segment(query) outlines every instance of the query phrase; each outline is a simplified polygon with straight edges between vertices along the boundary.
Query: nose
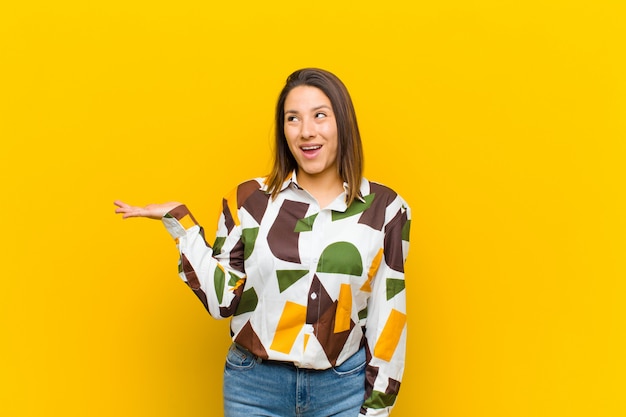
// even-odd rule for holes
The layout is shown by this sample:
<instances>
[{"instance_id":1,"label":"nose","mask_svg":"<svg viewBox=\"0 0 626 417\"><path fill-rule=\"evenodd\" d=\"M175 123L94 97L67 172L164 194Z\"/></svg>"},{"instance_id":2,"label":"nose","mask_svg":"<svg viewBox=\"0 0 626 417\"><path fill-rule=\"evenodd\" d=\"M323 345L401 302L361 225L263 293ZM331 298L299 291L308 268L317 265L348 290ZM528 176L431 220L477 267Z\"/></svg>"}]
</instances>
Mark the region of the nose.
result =
<instances>
[{"instance_id":1,"label":"nose","mask_svg":"<svg viewBox=\"0 0 626 417\"><path fill-rule=\"evenodd\" d=\"M307 139L314 138L316 135L316 126L313 120L309 118L304 118L302 121L300 134L303 139Z\"/></svg>"}]
</instances>

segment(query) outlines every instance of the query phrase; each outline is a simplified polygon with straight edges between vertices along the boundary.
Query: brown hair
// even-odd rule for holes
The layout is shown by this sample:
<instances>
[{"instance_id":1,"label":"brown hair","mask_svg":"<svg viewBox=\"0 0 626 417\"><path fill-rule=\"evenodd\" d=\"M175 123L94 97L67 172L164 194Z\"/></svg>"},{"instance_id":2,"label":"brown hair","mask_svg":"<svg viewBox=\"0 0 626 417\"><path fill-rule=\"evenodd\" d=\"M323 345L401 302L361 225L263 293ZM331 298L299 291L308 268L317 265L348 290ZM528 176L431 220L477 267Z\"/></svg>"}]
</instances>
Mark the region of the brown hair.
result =
<instances>
[{"instance_id":1,"label":"brown hair","mask_svg":"<svg viewBox=\"0 0 626 417\"><path fill-rule=\"evenodd\" d=\"M269 193L275 198L280 191L282 184L292 171L297 168L297 163L289 149L284 132L284 104L287 96L292 89L298 86L309 86L319 88L330 100L337 124L338 149L337 154L337 164L341 179L348 184L346 202L349 206L359 195L363 169L363 150L355 112L351 98L346 87L337 76L325 70L314 68L304 68L296 71L289 76L278 98L275 116L275 147L273 168L266 181Z\"/></svg>"}]
</instances>

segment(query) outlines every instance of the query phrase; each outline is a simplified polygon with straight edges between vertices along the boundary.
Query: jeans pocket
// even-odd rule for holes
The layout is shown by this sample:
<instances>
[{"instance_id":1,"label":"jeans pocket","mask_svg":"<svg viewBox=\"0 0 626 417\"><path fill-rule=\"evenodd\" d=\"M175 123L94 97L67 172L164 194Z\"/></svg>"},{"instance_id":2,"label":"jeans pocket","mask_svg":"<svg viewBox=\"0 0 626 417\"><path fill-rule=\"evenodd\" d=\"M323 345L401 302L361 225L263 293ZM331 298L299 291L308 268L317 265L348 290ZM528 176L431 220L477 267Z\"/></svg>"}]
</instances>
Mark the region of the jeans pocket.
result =
<instances>
[{"instance_id":1,"label":"jeans pocket","mask_svg":"<svg viewBox=\"0 0 626 417\"><path fill-rule=\"evenodd\" d=\"M363 371L366 365L366 361L365 348L363 347L341 364L332 368L335 373L339 376L347 376L355 374Z\"/></svg>"},{"instance_id":2,"label":"jeans pocket","mask_svg":"<svg viewBox=\"0 0 626 417\"><path fill-rule=\"evenodd\" d=\"M245 370L252 369L257 363L257 358L251 352L235 343L233 343L230 347L226 357L226 367L233 370Z\"/></svg>"}]
</instances>

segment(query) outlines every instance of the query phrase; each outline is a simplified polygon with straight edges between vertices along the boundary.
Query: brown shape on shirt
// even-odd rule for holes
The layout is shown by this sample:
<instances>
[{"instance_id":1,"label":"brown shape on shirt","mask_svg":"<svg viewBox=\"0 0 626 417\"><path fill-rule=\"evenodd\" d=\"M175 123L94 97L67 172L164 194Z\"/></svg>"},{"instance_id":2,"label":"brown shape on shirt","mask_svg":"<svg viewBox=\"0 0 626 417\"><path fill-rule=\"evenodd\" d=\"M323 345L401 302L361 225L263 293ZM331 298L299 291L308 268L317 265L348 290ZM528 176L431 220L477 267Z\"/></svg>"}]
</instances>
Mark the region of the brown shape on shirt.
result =
<instances>
[{"instance_id":1,"label":"brown shape on shirt","mask_svg":"<svg viewBox=\"0 0 626 417\"><path fill-rule=\"evenodd\" d=\"M358 223L367 225L376 230L382 230L385 219L386 209L397 196L397 195L394 191L387 187L379 184L370 182L370 193L375 194L374 199L370 207L362 213Z\"/></svg>"},{"instance_id":2,"label":"brown shape on shirt","mask_svg":"<svg viewBox=\"0 0 626 417\"><path fill-rule=\"evenodd\" d=\"M385 228L384 247L384 255L386 264L395 271L404 272L404 260L402 242L402 229L407 220L406 210L405 212L398 211L396 215Z\"/></svg>"},{"instance_id":3,"label":"brown shape on shirt","mask_svg":"<svg viewBox=\"0 0 626 417\"><path fill-rule=\"evenodd\" d=\"M270 195L260 190L259 183L255 180L250 180L240 185L237 190L237 202L238 208L242 207L255 219L258 224L260 224L267 208Z\"/></svg>"},{"instance_id":4,"label":"brown shape on shirt","mask_svg":"<svg viewBox=\"0 0 626 417\"><path fill-rule=\"evenodd\" d=\"M248 321L237 335L234 341L242 346L248 350L253 354L258 357L262 359L268 359L268 355L260 339L252 327L251 323Z\"/></svg>"},{"instance_id":5,"label":"brown shape on shirt","mask_svg":"<svg viewBox=\"0 0 626 417\"><path fill-rule=\"evenodd\" d=\"M333 300L323 286L316 274L314 276L309 290L306 317L306 324L312 324L317 323L319 319L329 308L333 307Z\"/></svg>"},{"instance_id":6,"label":"brown shape on shirt","mask_svg":"<svg viewBox=\"0 0 626 417\"><path fill-rule=\"evenodd\" d=\"M277 219L271 227L267 236L267 242L271 251L276 258L289 262L300 263L299 247L298 243L300 233L294 231L298 220L304 218L310 204L286 200L282 204Z\"/></svg>"}]
</instances>

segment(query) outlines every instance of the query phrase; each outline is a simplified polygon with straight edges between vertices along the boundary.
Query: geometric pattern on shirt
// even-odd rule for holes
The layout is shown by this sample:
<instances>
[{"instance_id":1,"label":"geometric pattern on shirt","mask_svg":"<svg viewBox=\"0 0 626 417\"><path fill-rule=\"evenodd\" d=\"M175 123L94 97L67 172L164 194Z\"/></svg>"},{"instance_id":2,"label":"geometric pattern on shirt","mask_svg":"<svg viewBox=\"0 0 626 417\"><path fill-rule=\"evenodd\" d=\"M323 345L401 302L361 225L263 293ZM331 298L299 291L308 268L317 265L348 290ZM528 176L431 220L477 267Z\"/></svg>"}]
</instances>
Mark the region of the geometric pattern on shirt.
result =
<instances>
[{"instance_id":1,"label":"geometric pattern on shirt","mask_svg":"<svg viewBox=\"0 0 626 417\"><path fill-rule=\"evenodd\" d=\"M254 180L250 180L241 184L224 197L222 203L222 211L224 215L225 223L228 233L230 233L234 227L240 224L237 214L237 210L242 207L243 203L248 203L246 209L259 224L267 207L267 203L269 199L269 195L265 193L258 193L258 183Z\"/></svg>"},{"instance_id":2,"label":"geometric pattern on shirt","mask_svg":"<svg viewBox=\"0 0 626 417\"><path fill-rule=\"evenodd\" d=\"M315 220L319 213L316 213L308 217L301 219L299 219L294 230L294 232L303 232L312 231L313 224Z\"/></svg>"},{"instance_id":3,"label":"geometric pattern on shirt","mask_svg":"<svg viewBox=\"0 0 626 417\"><path fill-rule=\"evenodd\" d=\"M352 294L348 284L342 284L338 300L333 300L328 293L317 275L314 275L309 290L306 307L287 301L284 306L271 345L271 349L288 354L291 350L299 335L307 324L312 325L314 334L322 347L330 363L334 366L349 336L356 324L351 318L352 306ZM361 276L363 262L357 248L349 242L335 242L325 248L318 260L317 273L343 274ZM308 273L308 271L298 270L291 274L287 271L277 271L278 284L281 292ZM240 303L244 302L243 297ZM241 313L237 310L237 315Z\"/></svg>"},{"instance_id":4,"label":"geometric pattern on shirt","mask_svg":"<svg viewBox=\"0 0 626 417\"><path fill-rule=\"evenodd\" d=\"M390 361L400 340L401 336L406 324L406 314L405 314L392 308L390 315L388 317L384 327L376 343L374 350L374 356L388 362Z\"/></svg>"},{"instance_id":5,"label":"geometric pattern on shirt","mask_svg":"<svg viewBox=\"0 0 626 417\"><path fill-rule=\"evenodd\" d=\"M379 368L375 366L369 365L366 368L366 399L363 405L362 413L365 413L365 408L380 409L393 406L395 402L401 386L401 382L388 377L388 383L385 391L383 392L373 389L375 381L378 376Z\"/></svg>"},{"instance_id":6,"label":"geometric pattern on shirt","mask_svg":"<svg viewBox=\"0 0 626 417\"><path fill-rule=\"evenodd\" d=\"M263 217L270 197L268 193L258 192L258 182L254 180L250 180L237 187L237 200L238 208L245 206L247 212L260 224Z\"/></svg>"},{"instance_id":7,"label":"geometric pattern on shirt","mask_svg":"<svg viewBox=\"0 0 626 417\"><path fill-rule=\"evenodd\" d=\"M399 211L393 219L385 226L384 249L385 261L387 265L395 271L404 272L404 265L402 245L404 233L403 234L404 225L407 220L407 213Z\"/></svg>"},{"instance_id":8,"label":"geometric pattern on shirt","mask_svg":"<svg viewBox=\"0 0 626 417\"><path fill-rule=\"evenodd\" d=\"M342 274L360 276L363 271L363 263L358 249L352 244L348 242L335 242L326 247L321 254L316 272L321 272Z\"/></svg>"},{"instance_id":9,"label":"geometric pattern on shirt","mask_svg":"<svg viewBox=\"0 0 626 417\"><path fill-rule=\"evenodd\" d=\"M405 289L405 281L401 279L387 278L386 281L386 288L387 300L389 300L401 292Z\"/></svg>"},{"instance_id":10,"label":"geometric pattern on shirt","mask_svg":"<svg viewBox=\"0 0 626 417\"><path fill-rule=\"evenodd\" d=\"M274 337L270 346L270 349L287 354L290 352L295 342L303 327L303 323L305 319L307 311L307 307L287 300L285 304L277 326L274 333Z\"/></svg>"},{"instance_id":11,"label":"geometric pattern on shirt","mask_svg":"<svg viewBox=\"0 0 626 417\"><path fill-rule=\"evenodd\" d=\"M271 344L271 349L285 353L289 353L305 325L312 325L314 334L322 347L330 363L334 366L349 336L356 324L351 318L352 302L349 285L343 286L338 300L333 300L324 287L318 276L314 275L309 289L307 306L301 306L292 302L286 302ZM341 242L329 245L323 252L318 265L318 273L337 273L361 275L363 267L354 267L363 265L359 254L354 246L347 242ZM277 271L277 278L282 292L309 272L304 270L294 271ZM237 315L254 310L259 300L253 288L244 292L235 313ZM246 326L246 334L238 335L238 338L259 339L249 322ZM342 263L338 262L337 253L341 254Z\"/></svg>"},{"instance_id":12,"label":"geometric pattern on shirt","mask_svg":"<svg viewBox=\"0 0 626 417\"><path fill-rule=\"evenodd\" d=\"M310 272L307 270L277 270L276 272L279 289L280 293L284 292L288 288Z\"/></svg>"},{"instance_id":13,"label":"geometric pattern on shirt","mask_svg":"<svg viewBox=\"0 0 626 417\"><path fill-rule=\"evenodd\" d=\"M383 248L380 248L374 258L369 269L367 279L360 289L360 291L368 292L372 293L371 283L379 267L383 257Z\"/></svg>"},{"instance_id":14,"label":"geometric pattern on shirt","mask_svg":"<svg viewBox=\"0 0 626 417\"><path fill-rule=\"evenodd\" d=\"M299 241L301 232L312 232L318 214L305 217L310 207L307 203L285 199L278 209L280 221L269 226L265 243L277 259L300 265L300 269L276 271L277 288L288 296L287 290L312 274L306 305L301 305L288 299L284 302L283 310L269 346L288 353L297 339L304 342L303 351L311 335L307 333L300 339L305 325L312 327L313 333L331 364L335 365L356 324L352 319L352 289L348 283L334 283L332 293L338 298L334 300L324 286L324 280L335 274L361 275L365 266L358 250L349 243L340 241L331 244L320 253L315 273L302 269ZM358 217L353 221L384 233L384 239L367 272L367 279L358 291L372 292L373 278L384 258L385 265L395 271L404 272L403 248L409 238L410 224L405 207L398 211L393 219L387 220L388 207L398 197L393 190L376 183L369 182L369 193L357 200L343 212L331 212L332 222ZM249 258L253 253L261 224L271 197L260 189L257 181L253 180L241 185L223 200L224 225L229 235L235 226L241 225L237 210L243 208L249 215L239 241L229 246L230 266L236 271L245 274L244 260ZM391 361L406 325L406 315L393 308L379 333L372 353L366 339L368 362L366 370L366 392L368 398L363 405L363 411L393 406L400 385L399 381L389 378L385 392L373 389L379 368L370 364L371 359ZM220 306L220 316L239 315L256 310L260 298L253 286L244 291L244 279L231 274L228 286L234 296L229 307ZM267 347L256 333L248 318L232 337L262 359L268 359ZM404 291L404 279L387 277L384 283L387 302ZM195 290L194 271L188 261L182 260L180 267L184 270L188 283L206 306L206 295ZM225 289L226 277L215 271L215 289ZM225 236L217 237L212 252L217 256L225 242ZM367 306L357 313L359 321L367 318Z\"/></svg>"},{"instance_id":15,"label":"geometric pattern on shirt","mask_svg":"<svg viewBox=\"0 0 626 417\"><path fill-rule=\"evenodd\" d=\"M356 323L351 318L351 291L343 291L338 300L333 300L323 286L318 276L312 278L307 307L286 301L270 349L289 354L305 324L312 325L315 336L324 350L330 363L334 365ZM289 200L285 200L280 207L278 216L282 222L275 222L270 229L267 240L271 251L277 258L296 263L301 262L298 244L300 233L312 230L317 214L305 217L309 208L308 204ZM358 249L349 242L334 242L323 250L318 262L317 273L334 273L360 276L363 271L363 263ZM379 188L379 195L385 197L376 199L374 193L364 196L365 203L357 200L344 212L332 212L333 222L360 214L359 223L381 230L384 224L384 215L379 215L395 196L384 187L372 183L373 188ZM374 351L376 356L389 360L400 340L406 319L404 314L394 310L389 317ZM279 289L281 293L307 274L307 270L275 271ZM394 238L385 240L389 252L398 252L397 242L399 237L393 233L400 233L401 239L405 237L404 229L395 230L389 225L402 222L400 217L391 221L384 232L392 234ZM371 290L370 283L386 250L380 249L368 272L368 279L361 290ZM248 296L244 293L242 299L245 309L237 309L236 315L253 310L259 300L254 291ZM249 257L253 249L258 230L244 229L245 237L245 258ZM404 280L387 279L387 300L403 290ZM359 320L365 318L368 310L364 309L360 314ZM398 268L403 269L403 264L401 258ZM373 207L379 210L366 210ZM245 209L250 206L246 202ZM249 331L254 332L251 325Z\"/></svg>"},{"instance_id":16,"label":"geometric pattern on shirt","mask_svg":"<svg viewBox=\"0 0 626 417\"><path fill-rule=\"evenodd\" d=\"M234 314L235 316L254 311L258 304L258 295L253 287L246 290L242 293L241 298L237 307Z\"/></svg>"},{"instance_id":17,"label":"geometric pattern on shirt","mask_svg":"<svg viewBox=\"0 0 626 417\"><path fill-rule=\"evenodd\" d=\"M241 238L244 246L244 260L248 259L254 249L255 244L259 231L259 227L252 228L246 228L242 229L242 234Z\"/></svg>"},{"instance_id":18,"label":"geometric pattern on shirt","mask_svg":"<svg viewBox=\"0 0 626 417\"><path fill-rule=\"evenodd\" d=\"M332 221L336 221L340 220L362 213L366 210L370 208L375 198L375 194L372 193L363 197L364 202L357 199L343 212L333 211L332 214Z\"/></svg>"},{"instance_id":19,"label":"geometric pattern on shirt","mask_svg":"<svg viewBox=\"0 0 626 417\"><path fill-rule=\"evenodd\" d=\"M378 375L378 367L368 365L366 369L366 386L370 387L368 391L366 388L366 399L361 409L361 413L365 414L367 407L376 410L393 406L400 391L401 382L391 378L388 378L387 387L384 392L378 391L371 388L373 385L375 380Z\"/></svg>"},{"instance_id":20,"label":"geometric pattern on shirt","mask_svg":"<svg viewBox=\"0 0 626 417\"><path fill-rule=\"evenodd\" d=\"M351 295L348 290L341 293L349 296L333 301L323 286L318 276L314 275L308 295L309 304L305 307L289 301L286 302L274 334L274 338L271 344L271 349L280 352L288 354L292 349L299 335L306 325L312 325L315 337L320 343L330 363L334 366L351 332L356 324L350 318L350 311ZM336 329L338 319L344 321L340 329ZM305 343L309 339L305 338Z\"/></svg>"},{"instance_id":21,"label":"geometric pattern on shirt","mask_svg":"<svg viewBox=\"0 0 626 417\"><path fill-rule=\"evenodd\" d=\"M267 242L272 253L278 259L289 262L300 263L299 242L299 232L294 232L299 221L303 219L309 207L309 204L290 200L285 200L281 206L277 217L282 220L279 222L274 222L269 231L267 237Z\"/></svg>"},{"instance_id":22,"label":"geometric pattern on shirt","mask_svg":"<svg viewBox=\"0 0 626 417\"><path fill-rule=\"evenodd\" d=\"M385 222L385 208L398 196L395 192L387 187L376 183L370 183L370 193L377 195L372 202L369 210L363 213L359 219L359 223L367 225L376 230L381 230Z\"/></svg>"},{"instance_id":23,"label":"geometric pattern on shirt","mask_svg":"<svg viewBox=\"0 0 626 417\"><path fill-rule=\"evenodd\" d=\"M185 255L181 255L180 261L179 268L185 275L187 284L201 301L207 311L208 311L208 301L205 292L201 289L201 285L197 276L193 268Z\"/></svg>"},{"instance_id":24,"label":"geometric pattern on shirt","mask_svg":"<svg viewBox=\"0 0 626 417\"><path fill-rule=\"evenodd\" d=\"M253 353L257 356L262 359L268 359L268 355L261 340L260 339L253 329L249 320L242 328L234 339L234 341L244 346Z\"/></svg>"}]
</instances>

